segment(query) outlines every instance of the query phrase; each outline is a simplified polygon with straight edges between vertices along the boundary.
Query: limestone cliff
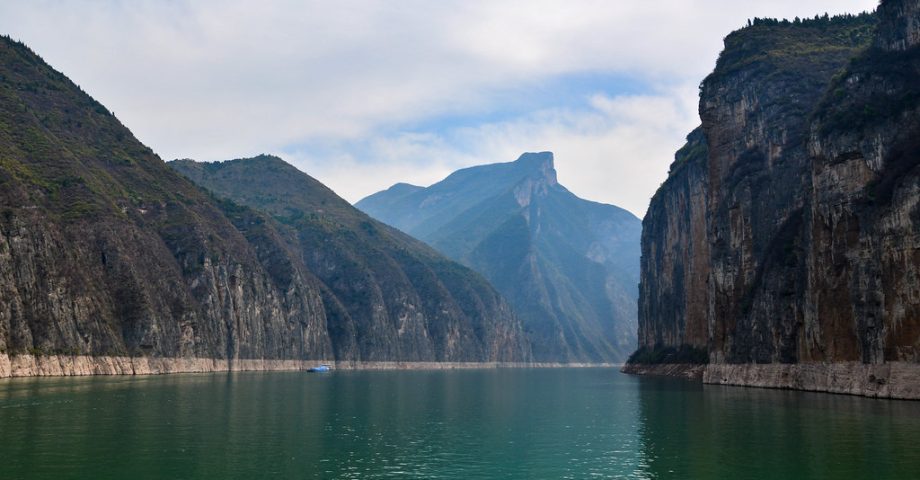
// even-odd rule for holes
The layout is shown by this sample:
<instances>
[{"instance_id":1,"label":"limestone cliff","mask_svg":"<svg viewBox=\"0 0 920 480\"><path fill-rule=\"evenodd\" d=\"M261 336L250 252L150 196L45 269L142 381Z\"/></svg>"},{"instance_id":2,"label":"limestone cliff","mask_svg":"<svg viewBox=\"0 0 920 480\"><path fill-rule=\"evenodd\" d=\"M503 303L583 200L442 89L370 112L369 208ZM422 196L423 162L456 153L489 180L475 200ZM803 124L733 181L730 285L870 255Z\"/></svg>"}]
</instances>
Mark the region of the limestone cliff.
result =
<instances>
[{"instance_id":1,"label":"limestone cliff","mask_svg":"<svg viewBox=\"0 0 920 480\"><path fill-rule=\"evenodd\" d=\"M728 36L714 72L701 84L700 113L702 124L678 154L668 179L654 197L644 222L640 302L640 349L634 361L686 361L674 352L702 350L711 365L761 365L759 373L774 366L800 363L849 365L917 362L920 343L920 189L918 179L920 159L918 12L917 1L884 1L875 14L788 22L761 20ZM748 384L738 368L708 368L704 381ZM776 386L802 388L801 383L776 381ZM860 373L870 384L877 375Z\"/></svg>"},{"instance_id":2,"label":"limestone cliff","mask_svg":"<svg viewBox=\"0 0 920 480\"><path fill-rule=\"evenodd\" d=\"M709 264L709 245L706 230L707 181L706 163L707 149L705 135L698 129L689 135L687 145L678 152L666 182L659 190L643 220L641 264L642 280L640 284L639 307L639 345L653 347L657 345L678 346L688 345L694 348L706 348L708 341L707 304L705 296L698 294L706 291L706 281ZM655 318L654 322L641 320Z\"/></svg>"}]
</instances>

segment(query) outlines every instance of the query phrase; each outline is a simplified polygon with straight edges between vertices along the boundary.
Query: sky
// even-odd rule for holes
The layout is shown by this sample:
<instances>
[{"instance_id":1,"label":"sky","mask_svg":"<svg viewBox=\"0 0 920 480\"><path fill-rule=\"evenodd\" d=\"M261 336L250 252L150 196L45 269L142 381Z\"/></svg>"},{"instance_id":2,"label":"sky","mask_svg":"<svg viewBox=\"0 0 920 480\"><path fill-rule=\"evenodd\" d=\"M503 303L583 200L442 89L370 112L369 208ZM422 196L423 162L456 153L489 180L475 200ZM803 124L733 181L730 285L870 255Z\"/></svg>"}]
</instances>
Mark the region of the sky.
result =
<instances>
[{"instance_id":1,"label":"sky","mask_svg":"<svg viewBox=\"0 0 920 480\"><path fill-rule=\"evenodd\" d=\"M0 32L22 41L111 110L138 138L165 159L227 160L265 153L278 155L321 181L351 203L400 181L428 186L460 167L512 161L525 151L553 151L559 182L583 198L622 206L641 218L686 135L698 124L698 84L713 68L724 37L754 17L788 18L873 10L878 0L755 0L453 1L240 1L83 1L1 0Z\"/></svg>"}]
</instances>

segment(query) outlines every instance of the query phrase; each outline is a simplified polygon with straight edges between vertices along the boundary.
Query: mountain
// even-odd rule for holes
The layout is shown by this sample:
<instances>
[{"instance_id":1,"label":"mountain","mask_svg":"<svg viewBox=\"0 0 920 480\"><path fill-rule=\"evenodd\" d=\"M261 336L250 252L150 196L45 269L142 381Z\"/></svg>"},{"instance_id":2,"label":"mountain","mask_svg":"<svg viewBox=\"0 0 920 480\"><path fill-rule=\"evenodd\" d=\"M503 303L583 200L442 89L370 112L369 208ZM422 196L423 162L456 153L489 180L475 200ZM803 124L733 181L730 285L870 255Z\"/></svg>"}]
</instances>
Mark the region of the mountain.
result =
<instances>
[{"instance_id":1,"label":"mountain","mask_svg":"<svg viewBox=\"0 0 920 480\"><path fill-rule=\"evenodd\" d=\"M667 180L653 198L643 224L638 350L629 371L656 370L645 363L693 361L709 365L698 369L705 382L808 389L902 398L920 398L920 173L920 1L885 0L876 13L790 22L760 19L728 36L714 72L701 84L700 109L702 124L678 153Z\"/></svg>"},{"instance_id":2,"label":"mountain","mask_svg":"<svg viewBox=\"0 0 920 480\"><path fill-rule=\"evenodd\" d=\"M292 368L288 360L331 359L346 361L461 361L528 360L529 351L519 325L502 299L479 275L420 248L405 247L406 268L390 277L349 276L353 264L389 261L358 255L322 258L322 271L306 260L298 231L256 210L212 196L172 170L101 105L23 45L4 37L0 41L0 376L51 374L131 373L258 368ZM328 223L340 235L364 236L359 226ZM345 274L329 282L330 269ZM348 284L354 296L343 295L341 285Z\"/></svg>"},{"instance_id":3,"label":"mountain","mask_svg":"<svg viewBox=\"0 0 920 480\"><path fill-rule=\"evenodd\" d=\"M640 222L635 216L618 207L580 199L558 183L552 152L524 153L517 161L461 169L428 188L399 184L361 200L356 206L376 218L428 243L440 251L483 274L509 301L522 320L532 342L534 359L540 361L591 362L621 362L635 346Z\"/></svg>"},{"instance_id":4,"label":"mountain","mask_svg":"<svg viewBox=\"0 0 920 480\"><path fill-rule=\"evenodd\" d=\"M208 163L180 160L168 163L173 169L216 195L270 215L295 237L297 255L334 295L344 308L350 334L354 336L359 358L370 360L398 359L457 361L520 361L529 359L530 349L521 332L521 327L500 295L478 274L446 258L421 242L362 213L321 183L277 157L263 155L254 158Z\"/></svg>"}]
</instances>

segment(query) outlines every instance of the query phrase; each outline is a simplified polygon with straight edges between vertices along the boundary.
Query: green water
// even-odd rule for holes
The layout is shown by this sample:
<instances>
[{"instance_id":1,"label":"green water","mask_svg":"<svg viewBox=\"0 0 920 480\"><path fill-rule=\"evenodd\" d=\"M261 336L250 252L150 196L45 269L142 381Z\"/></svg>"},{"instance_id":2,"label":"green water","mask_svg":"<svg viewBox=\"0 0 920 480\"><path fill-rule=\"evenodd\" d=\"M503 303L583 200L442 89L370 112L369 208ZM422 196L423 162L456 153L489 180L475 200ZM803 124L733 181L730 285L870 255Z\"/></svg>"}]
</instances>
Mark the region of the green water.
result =
<instances>
[{"instance_id":1,"label":"green water","mask_svg":"<svg viewBox=\"0 0 920 480\"><path fill-rule=\"evenodd\" d=\"M676 478L775 479L920 478L920 402L886 401L834 395L710 386L669 379L630 377L611 369L513 369L507 370L303 373L290 372L47 379L0 380L0 479L275 478L548 478Z\"/></svg>"}]
</instances>

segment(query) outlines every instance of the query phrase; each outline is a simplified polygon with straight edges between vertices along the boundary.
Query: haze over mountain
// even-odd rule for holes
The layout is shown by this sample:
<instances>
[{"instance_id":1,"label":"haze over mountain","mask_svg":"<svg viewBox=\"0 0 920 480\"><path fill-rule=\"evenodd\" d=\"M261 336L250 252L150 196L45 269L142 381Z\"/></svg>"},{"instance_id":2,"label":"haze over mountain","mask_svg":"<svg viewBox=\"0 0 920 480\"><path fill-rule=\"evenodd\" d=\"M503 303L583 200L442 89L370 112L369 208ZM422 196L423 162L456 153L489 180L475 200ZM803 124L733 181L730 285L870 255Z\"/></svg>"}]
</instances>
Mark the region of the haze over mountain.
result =
<instances>
[{"instance_id":1,"label":"haze over mountain","mask_svg":"<svg viewBox=\"0 0 920 480\"><path fill-rule=\"evenodd\" d=\"M361 200L356 206L378 219L423 240L447 255L479 271L508 299L523 322L532 342L534 359L597 362L616 362L624 359L634 347L636 339L636 310L641 222L634 215L618 207L580 199L557 182L552 152L524 153L517 161L462 169L426 188L401 183Z\"/></svg>"}]
</instances>

